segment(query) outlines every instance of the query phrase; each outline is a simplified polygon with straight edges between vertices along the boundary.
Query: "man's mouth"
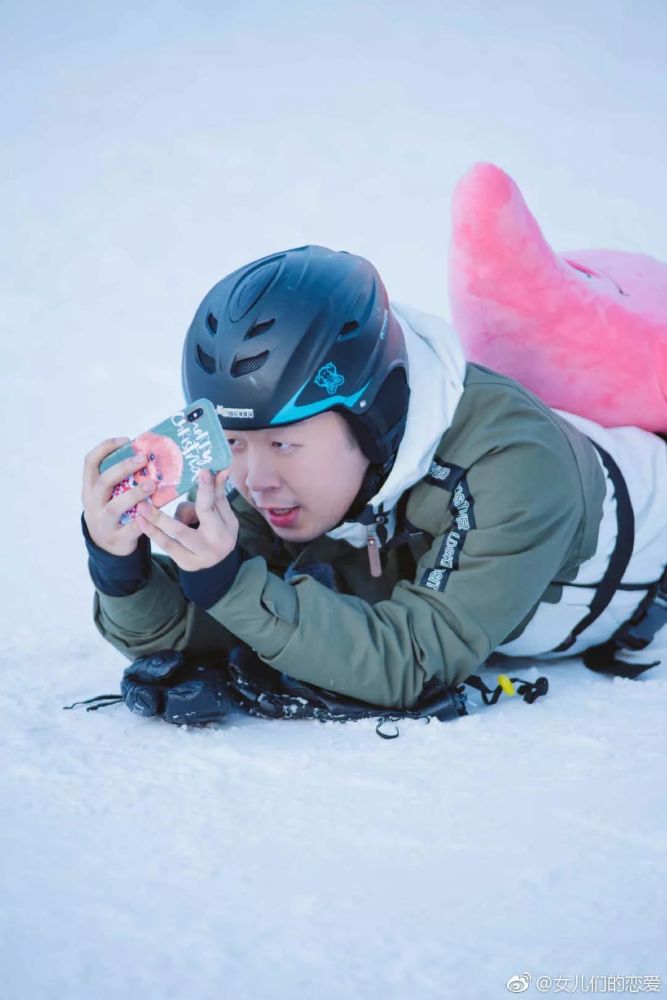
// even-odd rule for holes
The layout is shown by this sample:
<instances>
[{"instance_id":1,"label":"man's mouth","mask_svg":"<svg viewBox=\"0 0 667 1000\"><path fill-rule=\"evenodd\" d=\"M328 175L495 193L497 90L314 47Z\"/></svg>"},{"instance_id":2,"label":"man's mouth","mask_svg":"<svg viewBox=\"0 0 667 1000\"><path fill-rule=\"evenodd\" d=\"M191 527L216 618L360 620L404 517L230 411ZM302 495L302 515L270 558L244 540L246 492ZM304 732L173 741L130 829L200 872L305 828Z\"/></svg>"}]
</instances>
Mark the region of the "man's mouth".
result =
<instances>
[{"instance_id":1,"label":"man's mouth","mask_svg":"<svg viewBox=\"0 0 667 1000\"><path fill-rule=\"evenodd\" d=\"M280 507L262 508L273 525L280 527L292 527L298 518L298 513L300 509L299 505L287 507Z\"/></svg>"}]
</instances>

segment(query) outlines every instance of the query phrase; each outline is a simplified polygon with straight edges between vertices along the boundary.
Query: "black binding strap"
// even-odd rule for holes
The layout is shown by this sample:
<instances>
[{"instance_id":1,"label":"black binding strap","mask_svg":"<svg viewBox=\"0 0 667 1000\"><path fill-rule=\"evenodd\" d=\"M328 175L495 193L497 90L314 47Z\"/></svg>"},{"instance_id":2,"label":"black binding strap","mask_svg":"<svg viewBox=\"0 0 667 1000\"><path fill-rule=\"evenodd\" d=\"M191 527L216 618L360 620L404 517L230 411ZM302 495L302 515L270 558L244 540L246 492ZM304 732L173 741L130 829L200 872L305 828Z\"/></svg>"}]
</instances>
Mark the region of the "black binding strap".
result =
<instances>
[{"instance_id":1,"label":"black binding strap","mask_svg":"<svg viewBox=\"0 0 667 1000\"><path fill-rule=\"evenodd\" d=\"M632 662L618 658L617 654L623 655L624 651L636 652L649 646L656 634L667 625L667 569L665 569L661 580L653 584L628 621L622 624L610 639L583 652L584 663L590 669L598 673L634 679L649 669L660 664L660 660L648 662Z\"/></svg>"},{"instance_id":2,"label":"black binding strap","mask_svg":"<svg viewBox=\"0 0 667 1000\"><path fill-rule=\"evenodd\" d=\"M549 688L548 679L541 675L534 683L524 678L514 677L508 679L513 683L518 684L517 692L527 704L533 704L539 697L546 696ZM463 683L479 691L485 705L495 705L505 689L500 684L493 690L486 684L479 675L469 675Z\"/></svg>"},{"instance_id":3,"label":"black binding strap","mask_svg":"<svg viewBox=\"0 0 667 1000\"><path fill-rule=\"evenodd\" d=\"M124 697L122 695L109 694L105 695L101 695L82 701L78 701L66 706L61 707L66 710L72 709L80 705L85 705L90 706L85 710L92 711L123 701Z\"/></svg>"},{"instance_id":4,"label":"black binding strap","mask_svg":"<svg viewBox=\"0 0 667 1000\"><path fill-rule=\"evenodd\" d=\"M611 479L616 497L617 529L616 543L606 571L597 589L587 614L573 629L568 637L552 651L559 652L569 649L575 642L578 636L598 618L609 604L622 579L632 554L634 543L634 515L627 487L623 476L614 459L596 442L592 440Z\"/></svg>"}]
</instances>

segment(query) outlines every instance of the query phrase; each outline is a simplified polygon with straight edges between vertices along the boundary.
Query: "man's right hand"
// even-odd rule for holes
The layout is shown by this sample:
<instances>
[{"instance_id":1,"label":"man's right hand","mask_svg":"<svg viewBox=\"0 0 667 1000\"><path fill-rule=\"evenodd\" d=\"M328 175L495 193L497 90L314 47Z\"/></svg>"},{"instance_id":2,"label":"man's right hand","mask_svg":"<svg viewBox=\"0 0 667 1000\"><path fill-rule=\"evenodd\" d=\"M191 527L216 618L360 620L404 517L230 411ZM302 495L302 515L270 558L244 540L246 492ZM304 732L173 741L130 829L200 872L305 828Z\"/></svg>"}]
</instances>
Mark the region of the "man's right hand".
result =
<instances>
[{"instance_id":1,"label":"man's right hand","mask_svg":"<svg viewBox=\"0 0 667 1000\"><path fill-rule=\"evenodd\" d=\"M114 497L113 490L115 486L145 466L147 462L147 456L141 453L115 465L100 474L99 465L105 457L130 441L129 437L107 439L92 449L85 457L81 498L83 505L85 521L91 538L98 547L114 555L123 556L131 554L137 547L138 539L143 533L139 521L134 519L123 525L118 522L123 512L147 499L156 487L156 483L148 478L139 485Z\"/></svg>"}]
</instances>

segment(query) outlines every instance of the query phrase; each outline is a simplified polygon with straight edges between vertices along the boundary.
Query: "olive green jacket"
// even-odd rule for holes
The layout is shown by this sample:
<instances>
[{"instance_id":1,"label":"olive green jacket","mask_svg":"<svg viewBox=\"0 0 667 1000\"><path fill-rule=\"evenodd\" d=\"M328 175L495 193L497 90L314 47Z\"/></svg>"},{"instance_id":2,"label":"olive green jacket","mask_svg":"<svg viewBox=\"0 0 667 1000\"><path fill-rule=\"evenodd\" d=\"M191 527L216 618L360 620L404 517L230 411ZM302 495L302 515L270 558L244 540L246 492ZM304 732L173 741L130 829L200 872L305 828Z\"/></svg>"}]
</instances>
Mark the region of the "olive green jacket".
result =
<instances>
[{"instance_id":1,"label":"olive green jacket","mask_svg":"<svg viewBox=\"0 0 667 1000\"><path fill-rule=\"evenodd\" d=\"M236 493L230 499L240 522L240 542L253 556L243 563L231 590L206 612L187 602L179 586L177 566L165 555L153 555L148 584L125 598L94 594L94 620L101 634L130 659L165 647L201 652L228 648L242 639L271 667L325 688L383 706L411 706L432 676L454 685L476 670L497 647L520 636L540 605L558 604L564 586L595 553L606 492L604 471L590 439L514 381L475 364L467 364L461 395L451 423L441 438L427 474L403 492L392 540L412 531L407 544L382 549L383 576L371 576L367 550L325 535L302 547L277 539L263 518ZM332 590L299 568L326 562L334 571L337 590ZM282 578L289 566L289 581Z\"/></svg>"}]
</instances>

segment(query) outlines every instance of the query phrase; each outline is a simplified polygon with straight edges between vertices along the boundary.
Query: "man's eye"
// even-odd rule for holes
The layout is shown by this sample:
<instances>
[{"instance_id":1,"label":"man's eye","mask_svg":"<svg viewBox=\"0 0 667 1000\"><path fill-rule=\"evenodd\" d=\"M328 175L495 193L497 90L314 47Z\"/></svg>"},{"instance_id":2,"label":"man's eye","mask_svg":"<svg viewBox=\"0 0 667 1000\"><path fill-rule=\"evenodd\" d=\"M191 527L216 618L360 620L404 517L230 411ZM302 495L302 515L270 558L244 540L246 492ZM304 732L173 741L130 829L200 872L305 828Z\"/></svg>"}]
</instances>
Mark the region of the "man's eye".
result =
<instances>
[{"instance_id":1,"label":"man's eye","mask_svg":"<svg viewBox=\"0 0 667 1000\"><path fill-rule=\"evenodd\" d=\"M155 460L155 456L152 452L150 455L149 453L149 459L150 461L154 461Z\"/></svg>"},{"instance_id":2,"label":"man's eye","mask_svg":"<svg viewBox=\"0 0 667 1000\"><path fill-rule=\"evenodd\" d=\"M293 446L288 442L284 442L274 441L273 446L280 450L285 450Z\"/></svg>"}]
</instances>

